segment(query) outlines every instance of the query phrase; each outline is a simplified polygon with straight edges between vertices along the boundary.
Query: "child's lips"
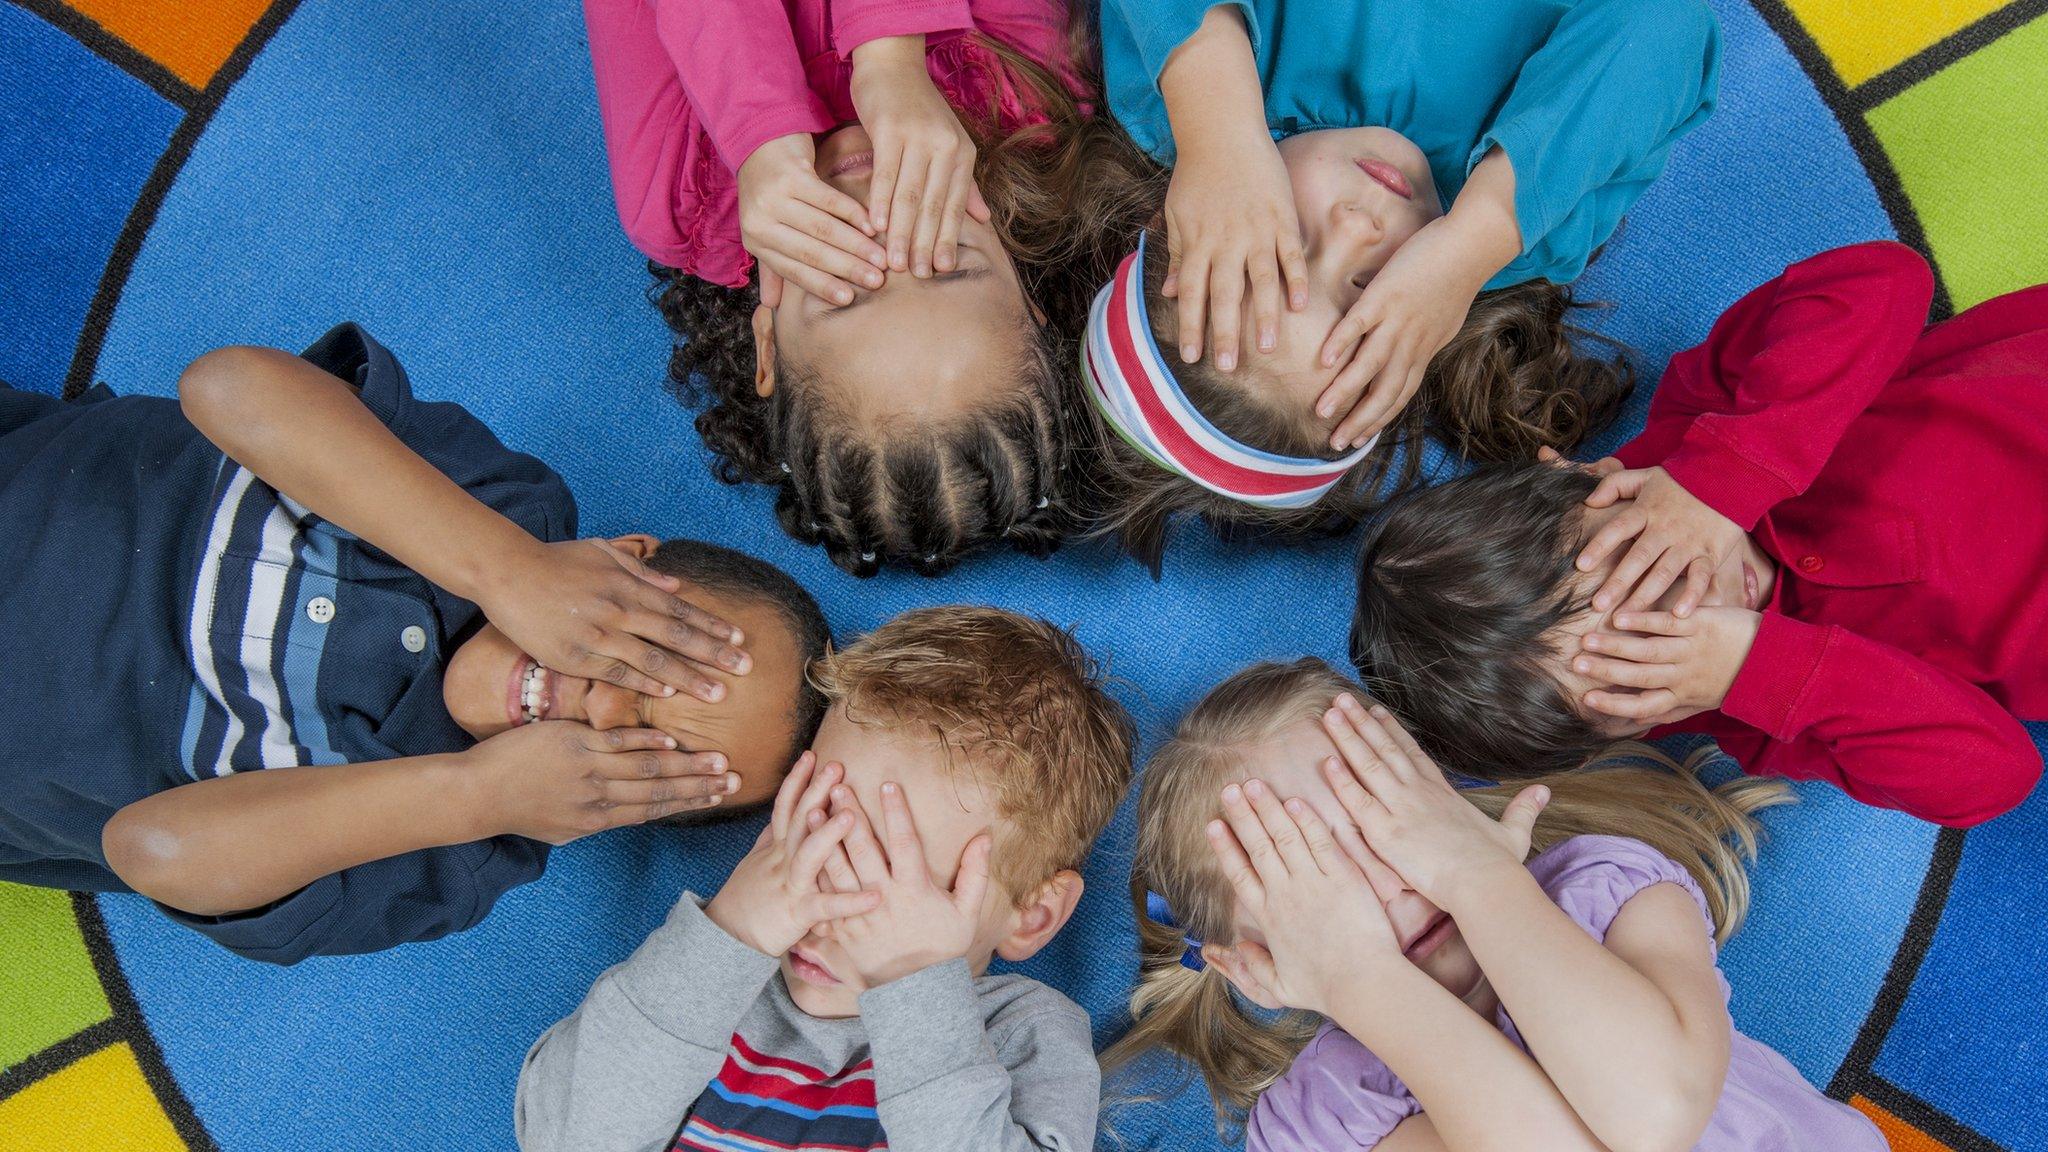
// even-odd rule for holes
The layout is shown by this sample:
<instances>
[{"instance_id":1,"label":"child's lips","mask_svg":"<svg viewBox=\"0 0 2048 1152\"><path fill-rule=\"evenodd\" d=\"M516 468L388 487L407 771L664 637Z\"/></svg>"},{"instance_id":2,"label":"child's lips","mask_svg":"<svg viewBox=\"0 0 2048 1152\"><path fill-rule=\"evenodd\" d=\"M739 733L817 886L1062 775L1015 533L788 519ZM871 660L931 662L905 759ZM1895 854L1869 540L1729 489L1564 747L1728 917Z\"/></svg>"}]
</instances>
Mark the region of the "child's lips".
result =
<instances>
[{"instance_id":1,"label":"child's lips","mask_svg":"<svg viewBox=\"0 0 2048 1152\"><path fill-rule=\"evenodd\" d=\"M1412 186L1405 175L1395 166L1375 157L1361 157L1355 161L1358 168L1374 181L1405 200L1412 200L1414 196Z\"/></svg>"},{"instance_id":2,"label":"child's lips","mask_svg":"<svg viewBox=\"0 0 2048 1152\"><path fill-rule=\"evenodd\" d=\"M822 987L832 987L843 983L827 967L801 948L791 948L788 954L795 974L807 983Z\"/></svg>"},{"instance_id":3,"label":"child's lips","mask_svg":"<svg viewBox=\"0 0 2048 1152\"><path fill-rule=\"evenodd\" d=\"M527 707L527 689L529 678L538 674L539 697L535 711L539 719L550 719L555 707L556 687L554 675L541 668L533 658L522 654L519 660L514 662L507 690L507 719L515 728L530 722Z\"/></svg>"},{"instance_id":4,"label":"child's lips","mask_svg":"<svg viewBox=\"0 0 2048 1152\"><path fill-rule=\"evenodd\" d=\"M1453 922L1447 914L1440 914L1425 930L1404 946L1403 953L1411 963L1421 963L1437 950L1450 935L1454 928Z\"/></svg>"},{"instance_id":5,"label":"child's lips","mask_svg":"<svg viewBox=\"0 0 2048 1152\"><path fill-rule=\"evenodd\" d=\"M864 150L849 155L834 163L827 173L828 177L871 170L873 166L874 154L872 150Z\"/></svg>"}]
</instances>

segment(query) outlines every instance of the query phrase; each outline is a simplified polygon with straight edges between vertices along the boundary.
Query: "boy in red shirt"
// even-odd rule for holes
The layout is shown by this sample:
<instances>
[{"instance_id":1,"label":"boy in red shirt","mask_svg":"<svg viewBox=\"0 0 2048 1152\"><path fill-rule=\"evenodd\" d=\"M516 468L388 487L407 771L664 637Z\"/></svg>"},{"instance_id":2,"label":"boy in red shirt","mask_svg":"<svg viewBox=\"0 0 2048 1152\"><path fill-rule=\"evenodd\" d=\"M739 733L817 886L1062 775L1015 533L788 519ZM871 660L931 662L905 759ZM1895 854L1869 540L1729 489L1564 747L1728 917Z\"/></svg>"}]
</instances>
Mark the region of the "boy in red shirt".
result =
<instances>
[{"instance_id":1,"label":"boy in red shirt","mask_svg":"<svg viewBox=\"0 0 2048 1152\"><path fill-rule=\"evenodd\" d=\"M1751 773L1830 781L1860 800L1952 826L1972 826L2019 805L2042 774L2042 757L2016 718L2048 719L2048 317L2048 284L2010 294L1925 328L1934 281L1922 258L1898 243L1869 243L1812 256L1742 299L1716 323L1706 343L1672 358L1642 434L1609 459L1580 469L1557 462L1482 472L1417 495L1386 515L1365 548L1351 642L1353 662L1432 754L1478 776L1509 777L1579 764L1605 741L1650 732L1708 732Z\"/></svg>"}]
</instances>

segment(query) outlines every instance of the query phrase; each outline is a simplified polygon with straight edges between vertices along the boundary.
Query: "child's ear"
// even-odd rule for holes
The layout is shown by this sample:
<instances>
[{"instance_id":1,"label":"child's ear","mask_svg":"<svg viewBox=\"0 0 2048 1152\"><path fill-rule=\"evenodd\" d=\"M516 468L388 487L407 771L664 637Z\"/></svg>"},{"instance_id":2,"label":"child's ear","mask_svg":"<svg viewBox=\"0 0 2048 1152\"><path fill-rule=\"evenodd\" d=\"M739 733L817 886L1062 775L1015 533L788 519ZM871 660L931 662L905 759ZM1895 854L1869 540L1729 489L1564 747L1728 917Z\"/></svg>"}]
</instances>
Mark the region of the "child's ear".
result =
<instances>
[{"instance_id":1,"label":"child's ear","mask_svg":"<svg viewBox=\"0 0 2048 1152\"><path fill-rule=\"evenodd\" d=\"M776 359L774 335L774 311L762 304L754 310L752 317L752 329L755 342L757 361L755 384L757 396L765 399L772 394L776 383Z\"/></svg>"},{"instance_id":2,"label":"child's ear","mask_svg":"<svg viewBox=\"0 0 2048 1152\"><path fill-rule=\"evenodd\" d=\"M1015 913L1009 932L997 945L995 952L1005 960L1016 962L1028 959L1044 947L1060 930L1072 916L1084 889L1083 878L1075 871L1063 870L1042 884L1029 903Z\"/></svg>"},{"instance_id":3,"label":"child's ear","mask_svg":"<svg viewBox=\"0 0 2048 1152\"><path fill-rule=\"evenodd\" d=\"M660 541L650 535L637 533L615 537L610 540L612 546L642 561L649 559L659 547Z\"/></svg>"}]
</instances>

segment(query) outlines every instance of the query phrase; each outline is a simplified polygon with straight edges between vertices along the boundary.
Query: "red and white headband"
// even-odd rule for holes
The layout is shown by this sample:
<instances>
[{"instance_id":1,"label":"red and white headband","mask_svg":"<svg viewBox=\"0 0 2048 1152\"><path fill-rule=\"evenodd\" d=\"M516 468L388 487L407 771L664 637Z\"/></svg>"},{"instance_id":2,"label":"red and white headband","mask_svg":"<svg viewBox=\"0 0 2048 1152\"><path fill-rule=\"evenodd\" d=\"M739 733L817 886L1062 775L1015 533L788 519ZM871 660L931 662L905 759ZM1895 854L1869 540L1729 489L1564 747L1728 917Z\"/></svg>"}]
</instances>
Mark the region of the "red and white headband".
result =
<instances>
[{"instance_id":1,"label":"red and white headband","mask_svg":"<svg viewBox=\"0 0 2048 1152\"><path fill-rule=\"evenodd\" d=\"M1137 252L1123 260L1114 278L1100 290L1092 304L1081 360L1091 397L1112 430L1149 460L1218 494L1255 506L1298 509L1315 503L1371 451L1373 440L1337 460L1285 456L1254 449L1224 434L1199 413L1177 383L1170 363L1152 336L1143 289L1145 241L1141 238Z\"/></svg>"}]
</instances>

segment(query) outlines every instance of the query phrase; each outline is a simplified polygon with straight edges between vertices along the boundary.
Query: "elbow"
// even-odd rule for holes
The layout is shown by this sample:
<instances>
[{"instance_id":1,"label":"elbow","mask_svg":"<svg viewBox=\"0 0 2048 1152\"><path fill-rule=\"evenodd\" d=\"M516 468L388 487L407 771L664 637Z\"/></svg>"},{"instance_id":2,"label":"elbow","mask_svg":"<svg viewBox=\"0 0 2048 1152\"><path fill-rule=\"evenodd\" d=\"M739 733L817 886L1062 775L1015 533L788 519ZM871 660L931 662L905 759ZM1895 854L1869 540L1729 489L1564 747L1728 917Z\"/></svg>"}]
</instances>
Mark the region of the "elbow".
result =
<instances>
[{"instance_id":1,"label":"elbow","mask_svg":"<svg viewBox=\"0 0 2048 1152\"><path fill-rule=\"evenodd\" d=\"M1696 1146L1710 1121L1720 1094L1719 1085L1673 1083L1644 1093L1629 1102L1625 1109L1595 1125L1585 1116L1602 1146L1612 1152L1688 1152Z\"/></svg>"},{"instance_id":2,"label":"elbow","mask_svg":"<svg viewBox=\"0 0 2048 1152\"><path fill-rule=\"evenodd\" d=\"M154 816L146 804L131 804L117 812L102 830L101 846L108 868L133 891L179 911L198 916L218 916L243 911L218 884L208 879L209 870L197 866L187 838L172 824Z\"/></svg>"},{"instance_id":3,"label":"elbow","mask_svg":"<svg viewBox=\"0 0 2048 1152\"><path fill-rule=\"evenodd\" d=\"M248 417L248 394L255 387L270 358L285 354L273 349L244 346L227 346L204 353L187 366L178 380L178 397L183 415L212 439L233 430Z\"/></svg>"}]
</instances>

